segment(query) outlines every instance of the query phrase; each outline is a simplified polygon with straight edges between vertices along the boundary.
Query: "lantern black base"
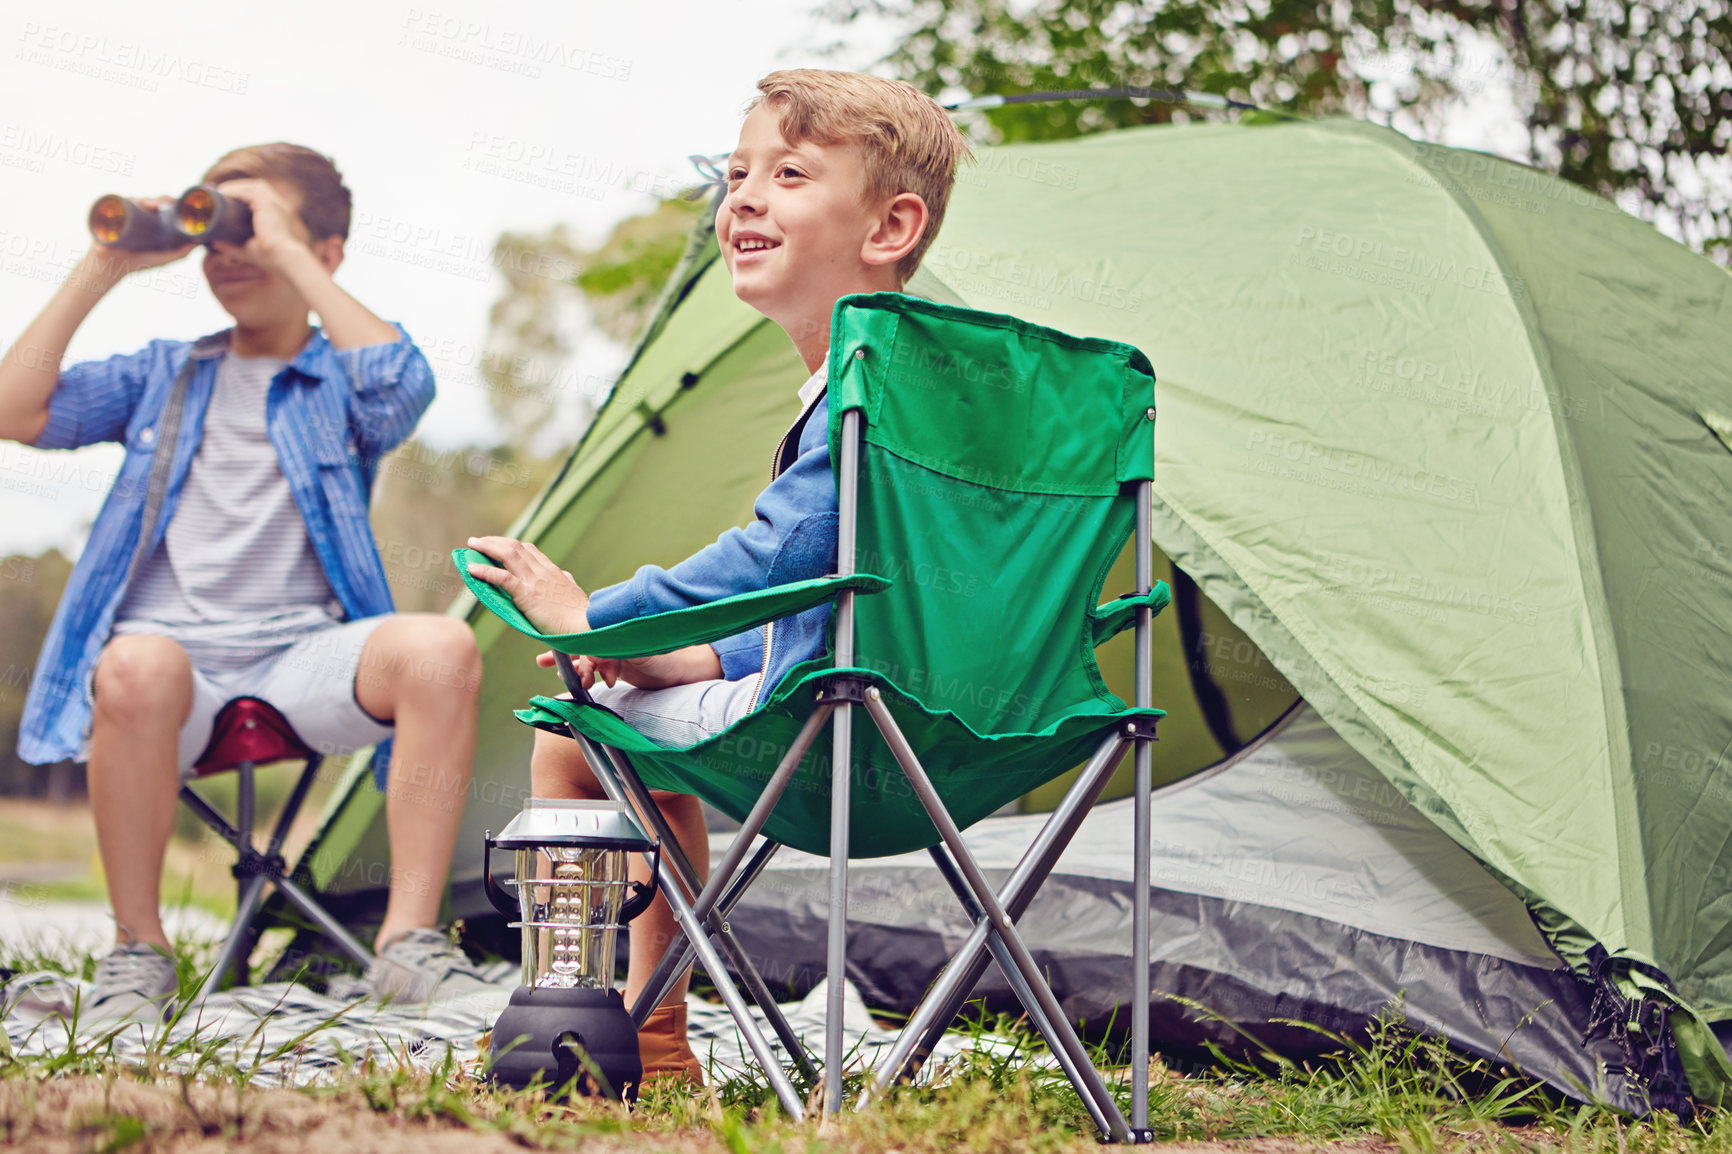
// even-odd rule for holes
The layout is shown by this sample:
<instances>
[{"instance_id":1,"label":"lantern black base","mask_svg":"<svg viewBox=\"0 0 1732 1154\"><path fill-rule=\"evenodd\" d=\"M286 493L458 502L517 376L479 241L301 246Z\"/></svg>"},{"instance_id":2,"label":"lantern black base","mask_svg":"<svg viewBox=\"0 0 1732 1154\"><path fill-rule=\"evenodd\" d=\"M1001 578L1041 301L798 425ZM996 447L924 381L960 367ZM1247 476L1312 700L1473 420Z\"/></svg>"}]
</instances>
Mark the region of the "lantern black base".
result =
<instances>
[{"instance_id":1,"label":"lantern black base","mask_svg":"<svg viewBox=\"0 0 1732 1154\"><path fill-rule=\"evenodd\" d=\"M562 989L519 987L494 1025L491 1036L489 1079L518 1089L526 1087L539 1073L541 1084L553 1091L572 1081L576 1093L619 1099L623 1089L626 1099L635 1101L642 1072L637 1033L619 991L588 988Z\"/></svg>"}]
</instances>

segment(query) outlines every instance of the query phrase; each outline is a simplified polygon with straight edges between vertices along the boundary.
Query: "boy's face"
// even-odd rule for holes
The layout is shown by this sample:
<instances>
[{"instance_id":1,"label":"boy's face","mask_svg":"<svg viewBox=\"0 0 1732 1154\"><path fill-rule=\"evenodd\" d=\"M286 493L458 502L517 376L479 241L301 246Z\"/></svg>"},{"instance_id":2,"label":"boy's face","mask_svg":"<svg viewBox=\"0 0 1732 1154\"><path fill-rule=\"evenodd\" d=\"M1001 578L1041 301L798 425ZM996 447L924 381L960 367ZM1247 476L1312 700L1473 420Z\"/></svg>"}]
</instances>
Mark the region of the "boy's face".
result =
<instances>
[{"instance_id":1,"label":"boy's face","mask_svg":"<svg viewBox=\"0 0 1732 1154\"><path fill-rule=\"evenodd\" d=\"M309 306L284 275L247 257L245 247L220 242L207 250L203 260L203 270L207 283L218 302L242 327L265 328L306 319ZM267 182L292 208L292 229L303 243L309 242L309 233L299 216L302 197L300 190L289 182L272 180Z\"/></svg>"},{"instance_id":2,"label":"boy's face","mask_svg":"<svg viewBox=\"0 0 1732 1154\"><path fill-rule=\"evenodd\" d=\"M799 316L819 300L826 318L830 301L858 289L861 275L868 270L862 251L879 224L876 207L864 201L865 169L857 144L789 143L782 135L778 111L761 103L745 118L737 148L728 160L729 191L718 210L716 228L718 241L738 297L779 323Z\"/></svg>"}]
</instances>

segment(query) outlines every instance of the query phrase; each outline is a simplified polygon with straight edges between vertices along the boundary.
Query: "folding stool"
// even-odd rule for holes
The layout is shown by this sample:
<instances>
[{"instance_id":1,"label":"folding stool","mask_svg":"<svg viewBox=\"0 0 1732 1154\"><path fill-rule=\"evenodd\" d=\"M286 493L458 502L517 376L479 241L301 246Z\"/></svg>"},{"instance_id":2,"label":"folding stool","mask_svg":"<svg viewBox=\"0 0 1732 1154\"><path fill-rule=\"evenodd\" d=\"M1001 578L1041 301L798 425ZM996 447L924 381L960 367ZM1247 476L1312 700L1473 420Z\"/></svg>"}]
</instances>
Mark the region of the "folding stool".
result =
<instances>
[{"instance_id":1,"label":"folding stool","mask_svg":"<svg viewBox=\"0 0 1732 1154\"><path fill-rule=\"evenodd\" d=\"M242 696L227 702L215 717L212 737L193 768L193 778L181 786L181 799L204 823L238 850L239 859L232 869L238 890L236 918L201 992L201 999L216 992L232 968L240 984L246 981L248 960L258 932L253 926L265 898L266 884L274 885L363 969L372 963L372 954L295 879L280 850L318 772L323 757L303 742L280 712L258 697ZM275 823L267 848L261 852L254 845L255 765L298 759L306 763ZM232 824L192 786L196 780L232 770L239 772L236 822Z\"/></svg>"}]
</instances>

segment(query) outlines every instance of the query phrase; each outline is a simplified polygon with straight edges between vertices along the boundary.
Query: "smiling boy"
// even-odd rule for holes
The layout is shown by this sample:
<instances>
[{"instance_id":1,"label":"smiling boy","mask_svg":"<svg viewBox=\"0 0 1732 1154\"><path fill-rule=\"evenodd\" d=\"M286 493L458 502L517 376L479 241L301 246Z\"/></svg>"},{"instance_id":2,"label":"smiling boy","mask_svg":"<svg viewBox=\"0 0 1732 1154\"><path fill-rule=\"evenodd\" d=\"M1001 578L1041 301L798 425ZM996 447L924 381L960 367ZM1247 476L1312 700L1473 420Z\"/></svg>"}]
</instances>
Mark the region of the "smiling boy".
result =
<instances>
[{"instance_id":1,"label":"smiling boy","mask_svg":"<svg viewBox=\"0 0 1732 1154\"><path fill-rule=\"evenodd\" d=\"M573 633L836 571L837 495L828 451L825 370L833 306L842 295L901 290L938 230L966 143L938 104L907 84L853 73L792 69L764 78L727 164L728 191L716 214L716 236L737 296L778 324L793 342L811 376L800 389L801 414L778 449L772 481L755 502L756 519L670 569L645 565L629 581L588 594L532 545L498 537L474 538L468 544L501 564L471 566L471 573L506 590L541 632ZM822 653L829 610L827 604L723 641L638 660L576 660L584 685L604 704L645 734L669 744L690 745L744 718L793 665ZM645 1079L669 1075L700 1083L700 1067L686 1040L686 981L682 978L639 1033ZM604 796L573 741L538 732L531 765L534 793L542 797L597 798ZM676 930L671 910L660 897L633 925L625 1001L634 1002ZM708 845L700 803L691 796L657 792L654 799L697 869L707 877Z\"/></svg>"},{"instance_id":2,"label":"smiling boy","mask_svg":"<svg viewBox=\"0 0 1732 1154\"><path fill-rule=\"evenodd\" d=\"M99 962L86 1017L153 1015L177 987L158 907L162 866L176 807L177 785L209 742L217 710L234 696L255 695L277 707L308 745L332 755L396 739L384 788L393 869L371 986L379 995L420 999L476 986L480 978L434 928L471 771L480 665L473 638L463 623L437 615L395 614L366 511L378 458L408 436L435 393L431 371L405 332L375 315L333 282L349 226L350 194L330 160L308 148L280 143L240 149L222 158L203 178L251 209L253 236L242 245L216 243L202 260L206 282L235 325L196 342L156 341L140 352L60 368L63 351L96 302L128 273L181 259L193 249L130 253L95 245L0 363L0 437L51 450L118 441L126 455L56 612L27 701L18 750L27 761L88 760L90 794L116 930L116 949Z\"/></svg>"}]
</instances>

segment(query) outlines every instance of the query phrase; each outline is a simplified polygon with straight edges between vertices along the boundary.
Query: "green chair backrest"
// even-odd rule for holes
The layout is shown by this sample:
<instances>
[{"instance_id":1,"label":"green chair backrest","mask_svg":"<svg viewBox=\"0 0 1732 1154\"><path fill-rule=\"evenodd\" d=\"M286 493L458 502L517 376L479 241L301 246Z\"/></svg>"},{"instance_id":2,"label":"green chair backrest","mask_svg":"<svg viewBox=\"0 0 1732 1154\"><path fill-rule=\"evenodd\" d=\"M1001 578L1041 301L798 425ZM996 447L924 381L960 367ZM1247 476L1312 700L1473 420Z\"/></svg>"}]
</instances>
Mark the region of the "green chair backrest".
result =
<instances>
[{"instance_id":1,"label":"green chair backrest","mask_svg":"<svg viewBox=\"0 0 1732 1154\"><path fill-rule=\"evenodd\" d=\"M1124 719L1161 713L1130 708L1107 689L1095 661L1094 644L1132 618L1139 603L1159 611L1169 592L1160 583L1142 600L1095 613L1104 580L1134 528L1137 497L1153 465L1153 375L1145 356L1126 344L1071 336L997 315L944 306L896 293L842 298L832 316L829 431L839 487L846 487L841 443L847 413L862 413L855 560L863 588L869 572L893 579L886 590L855 595L855 656L848 669L869 670L884 704L919 756L952 819L963 829L1091 756ZM603 709L540 697L518 715L530 724L570 727L629 755L646 786L700 796L735 819L744 818L811 713L820 686L837 668L832 650L794 668L752 714L689 748L664 746ZM872 858L936 845L940 837L875 727L861 716L852 727L850 855ZM832 742L824 735L808 750L763 832L784 844L814 854L829 852ZM765 594L786 604L779 617L818 602L813 590L788 587L667 614L687 622L679 636L657 635L656 644L681 645L730 626L732 609L763 611ZM517 611L490 588L471 579L471 587L509 621Z\"/></svg>"},{"instance_id":2,"label":"green chair backrest","mask_svg":"<svg viewBox=\"0 0 1732 1154\"><path fill-rule=\"evenodd\" d=\"M1153 477L1154 375L1145 355L1125 343L1073 336L1004 316L943 305L899 293L843 297L833 313L829 382L831 455L840 470L843 413L857 408L866 420L860 459L856 567L896 581L887 592L856 598L856 666L873 668L936 710L949 710L981 736L1039 732L1062 716L1121 711L1125 706L1106 688L1095 659L1090 611L1134 526L1136 483Z\"/></svg>"}]
</instances>

